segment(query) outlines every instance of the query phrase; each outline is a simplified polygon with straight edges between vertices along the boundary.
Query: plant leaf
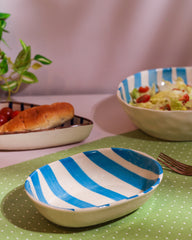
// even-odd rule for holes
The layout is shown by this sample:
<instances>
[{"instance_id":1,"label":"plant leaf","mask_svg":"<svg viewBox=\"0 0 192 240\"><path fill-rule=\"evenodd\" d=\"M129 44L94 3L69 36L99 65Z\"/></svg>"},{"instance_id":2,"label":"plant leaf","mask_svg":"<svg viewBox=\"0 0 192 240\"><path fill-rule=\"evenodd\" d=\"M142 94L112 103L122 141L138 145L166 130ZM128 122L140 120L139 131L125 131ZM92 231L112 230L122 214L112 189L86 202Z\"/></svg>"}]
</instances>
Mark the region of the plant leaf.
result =
<instances>
[{"instance_id":1,"label":"plant leaf","mask_svg":"<svg viewBox=\"0 0 192 240\"><path fill-rule=\"evenodd\" d=\"M34 60L35 60L45 65L48 65L52 63L52 61L45 57L41 55L37 54L36 56L35 54Z\"/></svg>"},{"instance_id":2,"label":"plant leaf","mask_svg":"<svg viewBox=\"0 0 192 240\"><path fill-rule=\"evenodd\" d=\"M0 40L2 40L2 37L3 29L0 28Z\"/></svg>"},{"instance_id":3,"label":"plant leaf","mask_svg":"<svg viewBox=\"0 0 192 240\"><path fill-rule=\"evenodd\" d=\"M27 51L27 46L24 42L24 41L20 39L20 42L24 50Z\"/></svg>"},{"instance_id":4,"label":"plant leaf","mask_svg":"<svg viewBox=\"0 0 192 240\"><path fill-rule=\"evenodd\" d=\"M0 20L1 29L2 27L4 29L6 26L6 21L4 20Z\"/></svg>"},{"instance_id":5,"label":"plant leaf","mask_svg":"<svg viewBox=\"0 0 192 240\"><path fill-rule=\"evenodd\" d=\"M32 73L27 71L23 73L21 77L23 83L31 84L34 83L38 82L38 81L37 77Z\"/></svg>"},{"instance_id":6,"label":"plant leaf","mask_svg":"<svg viewBox=\"0 0 192 240\"><path fill-rule=\"evenodd\" d=\"M3 59L0 63L0 75L2 75L8 72L8 65L7 60L8 59L4 58Z\"/></svg>"},{"instance_id":7,"label":"plant leaf","mask_svg":"<svg viewBox=\"0 0 192 240\"><path fill-rule=\"evenodd\" d=\"M7 45L4 39L2 38L3 32L7 32L5 29L6 25L6 21L5 20L11 15L7 13L0 13L0 41L2 41Z\"/></svg>"},{"instance_id":8,"label":"plant leaf","mask_svg":"<svg viewBox=\"0 0 192 240\"><path fill-rule=\"evenodd\" d=\"M9 31L8 31L4 29L3 28L3 32L9 33Z\"/></svg>"},{"instance_id":9,"label":"plant leaf","mask_svg":"<svg viewBox=\"0 0 192 240\"><path fill-rule=\"evenodd\" d=\"M29 46L27 46L26 49L22 49L17 56L15 61L13 65L13 67L14 71L19 73L20 74L21 74L26 71L30 67L31 63L31 47Z\"/></svg>"},{"instance_id":10,"label":"plant leaf","mask_svg":"<svg viewBox=\"0 0 192 240\"><path fill-rule=\"evenodd\" d=\"M8 45L4 39L0 39L8 48L9 46Z\"/></svg>"},{"instance_id":11,"label":"plant leaf","mask_svg":"<svg viewBox=\"0 0 192 240\"><path fill-rule=\"evenodd\" d=\"M8 83L2 84L1 83L0 88L4 91L14 90L17 86L18 85L17 81L9 81Z\"/></svg>"},{"instance_id":12,"label":"plant leaf","mask_svg":"<svg viewBox=\"0 0 192 240\"><path fill-rule=\"evenodd\" d=\"M4 52L0 50L0 59L2 59L6 57L5 52Z\"/></svg>"},{"instance_id":13,"label":"plant leaf","mask_svg":"<svg viewBox=\"0 0 192 240\"><path fill-rule=\"evenodd\" d=\"M42 65L38 63L34 63L32 66L33 69L36 70L42 67Z\"/></svg>"},{"instance_id":14,"label":"plant leaf","mask_svg":"<svg viewBox=\"0 0 192 240\"><path fill-rule=\"evenodd\" d=\"M5 13L0 13L0 20L4 20L8 18L8 16L9 18L11 14Z\"/></svg>"}]
</instances>

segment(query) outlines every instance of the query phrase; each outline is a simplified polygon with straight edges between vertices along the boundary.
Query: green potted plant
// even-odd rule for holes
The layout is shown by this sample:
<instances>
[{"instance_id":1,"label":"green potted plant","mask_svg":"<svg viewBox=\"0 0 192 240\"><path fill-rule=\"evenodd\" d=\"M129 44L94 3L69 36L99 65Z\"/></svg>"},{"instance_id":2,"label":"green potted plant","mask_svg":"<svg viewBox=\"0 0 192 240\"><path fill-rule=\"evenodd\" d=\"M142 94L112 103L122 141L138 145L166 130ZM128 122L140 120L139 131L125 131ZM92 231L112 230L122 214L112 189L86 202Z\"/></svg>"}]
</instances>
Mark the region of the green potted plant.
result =
<instances>
[{"instance_id":1,"label":"green potted plant","mask_svg":"<svg viewBox=\"0 0 192 240\"><path fill-rule=\"evenodd\" d=\"M38 82L36 75L29 70L30 68L36 70L42 67L42 63L44 65L48 65L52 63L52 61L45 57L39 54L38 54L33 57L31 57L31 46L26 45L24 41L20 39L21 46L22 48L19 52L15 60L14 61L9 57L6 54L2 49L1 47L1 43L7 45L7 44L3 37L3 33L9 33L6 29L6 25L7 25L6 21L10 16L10 14L6 13L0 13L0 89L5 92L7 93L7 97L9 101L11 99L11 95L19 91L20 88L22 84L30 84Z\"/></svg>"}]
</instances>

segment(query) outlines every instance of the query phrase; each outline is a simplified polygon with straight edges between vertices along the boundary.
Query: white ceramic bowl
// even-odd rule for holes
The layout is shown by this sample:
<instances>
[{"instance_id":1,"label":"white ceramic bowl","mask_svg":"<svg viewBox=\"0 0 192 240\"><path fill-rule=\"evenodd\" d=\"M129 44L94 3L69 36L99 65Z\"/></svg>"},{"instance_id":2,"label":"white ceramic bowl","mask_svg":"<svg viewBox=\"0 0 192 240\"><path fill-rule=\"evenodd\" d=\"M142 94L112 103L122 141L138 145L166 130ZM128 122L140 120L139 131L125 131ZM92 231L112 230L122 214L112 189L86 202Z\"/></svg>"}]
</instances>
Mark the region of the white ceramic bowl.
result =
<instances>
[{"instance_id":1,"label":"white ceramic bowl","mask_svg":"<svg viewBox=\"0 0 192 240\"><path fill-rule=\"evenodd\" d=\"M130 100L131 100L130 93L133 89L142 86L152 86L154 82L157 86L161 84L162 80L166 80L171 82L175 81L177 77L182 77L186 84L192 84L192 67L174 67L170 68L163 68L147 70L140 72L128 77L119 84L117 92L117 97L126 113L127 113L134 124L140 129L151 136L166 140L175 141L192 141L192 111L166 111L147 109L133 106L129 104Z\"/></svg>"},{"instance_id":2,"label":"white ceramic bowl","mask_svg":"<svg viewBox=\"0 0 192 240\"><path fill-rule=\"evenodd\" d=\"M36 149L52 147L74 143L82 141L89 136L93 126L93 122L91 120L75 115L73 119L66 122L61 126L54 128L49 129L32 131L24 132L0 133L0 150L23 150ZM9 107L15 110L24 110L32 107L37 105L27 103L17 102L10 102L4 101L6 102L0 102L0 110L4 107Z\"/></svg>"},{"instance_id":3,"label":"white ceramic bowl","mask_svg":"<svg viewBox=\"0 0 192 240\"><path fill-rule=\"evenodd\" d=\"M53 162L38 169L31 174L27 179L25 183L25 189L27 194L41 214L49 220L59 225L70 227L82 227L89 226L109 221L128 214L135 210L145 203L153 193L160 183L163 176L163 171L160 164L153 158L143 153L128 149L118 148L104 148L102 149L94 150L81 153Z\"/></svg>"}]
</instances>

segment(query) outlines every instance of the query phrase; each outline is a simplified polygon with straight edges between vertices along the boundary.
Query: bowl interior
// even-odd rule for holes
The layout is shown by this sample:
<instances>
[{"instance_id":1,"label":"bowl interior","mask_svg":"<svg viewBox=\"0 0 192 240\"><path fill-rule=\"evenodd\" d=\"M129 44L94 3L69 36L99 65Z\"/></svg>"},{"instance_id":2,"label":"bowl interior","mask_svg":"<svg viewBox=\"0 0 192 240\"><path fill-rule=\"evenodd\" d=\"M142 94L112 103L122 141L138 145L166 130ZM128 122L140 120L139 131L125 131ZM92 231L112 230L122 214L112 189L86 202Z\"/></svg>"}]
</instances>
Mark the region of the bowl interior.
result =
<instances>
[{"instance_id":1,"label":"bowl interior","mask_svg":"<svg viewBox=\"0 0 192 240\"><path fill-rule=\"evenodd\" d=\"M174 67L170 68L162 68L147 70L137 73L128 77L121 82L118 87L117 94L118 98L119 98L126 103L129 103L131 100L130 92L135 88L139 88L141 86L148 86L153 87L151 86L155 83L156 87L160 85L162 81L163 80L170 81L168 82L174 83L174 81L178 78L176 77L180 77L184 80L185 84L192 84L192 67Z\"/></svg>"},{"instance_id":2,"label":"bowl interior","mask_svg":"<svg viewBox=\"0 0 192 240\"><path fill-rule=\"evenodd\" d=\"M148 193L158 186L162 178L163 172L159 163L151 157L147 156L144 154L130 149L114 148L105 148L81 153L62 159L42 167L33 172L27 179L25 183L25 189L30 198L36 202L53 207L75 211L90 208L98 208L115 204L121 201L134 199Z\"/></svg>"}]
</instances>

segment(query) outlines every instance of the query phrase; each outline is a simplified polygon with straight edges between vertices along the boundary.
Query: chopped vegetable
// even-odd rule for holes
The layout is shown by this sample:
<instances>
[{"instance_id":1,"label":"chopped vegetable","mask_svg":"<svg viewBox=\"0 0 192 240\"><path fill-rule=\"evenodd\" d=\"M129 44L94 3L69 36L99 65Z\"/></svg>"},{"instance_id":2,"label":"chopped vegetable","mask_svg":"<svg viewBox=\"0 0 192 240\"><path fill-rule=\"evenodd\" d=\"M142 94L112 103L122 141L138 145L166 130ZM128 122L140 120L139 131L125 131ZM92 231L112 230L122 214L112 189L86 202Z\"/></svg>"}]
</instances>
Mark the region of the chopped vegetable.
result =
<instances>
[{"instance_id":1,"label":"chopped vegetable","mask_svg":"<svg viewBox=\"0 0 192 240\"><path fill-rule=\"evenodd\" d=\"M154 84L151 88L147 86L142 86L138 88L134 88L132 92L130 94L132 99L130 103L133 106L145 108L159 110L165 110L169 111L174 110L192 110L192 86L186 85L183 80L182 78L178 77L175 82L176 83L172 83L168 81L162 81L163 85L159 87L159 91L155 93L155 86Z\"/></svg>"},{"instance_id":2,"label":"chopped vegetable","mask_svg":"<svg viewBox=\"0 0 192 240\"><path fill-rule=\"evenodd\" d=\"M0 109L0 126L4 124L15 117L16 116L22 111L18 110L12 110L12 109L8 107L3 107L5 108Z\"/></svg>"}]
</instances>

